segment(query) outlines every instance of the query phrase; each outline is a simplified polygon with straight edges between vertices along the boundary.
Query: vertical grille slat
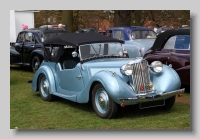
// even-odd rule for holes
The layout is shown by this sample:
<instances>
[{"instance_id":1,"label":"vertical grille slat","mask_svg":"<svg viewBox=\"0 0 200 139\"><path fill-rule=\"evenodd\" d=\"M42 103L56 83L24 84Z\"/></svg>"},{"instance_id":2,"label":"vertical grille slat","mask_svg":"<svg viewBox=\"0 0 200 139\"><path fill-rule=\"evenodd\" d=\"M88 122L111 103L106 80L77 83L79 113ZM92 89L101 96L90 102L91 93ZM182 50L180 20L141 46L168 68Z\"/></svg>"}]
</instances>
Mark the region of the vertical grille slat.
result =
<instances>
[{"instance_id":1,"label":"vertical grille slat","mask_svg":"<svg viewBox=\"0 0 200 139\"><path fill-rule=\"evenodd\" d=\"M152 89L151 87L150 89L148 85L151 83L150 79L147 65L148 65L147 61L143 61L140 63L136 63L132 64L133 70L132 78L134 87L135 89L136 94L145 94L153 90ZM144 90L140 90L140 86L141 88L144 87Z\"/></svg>"}]
</instances>

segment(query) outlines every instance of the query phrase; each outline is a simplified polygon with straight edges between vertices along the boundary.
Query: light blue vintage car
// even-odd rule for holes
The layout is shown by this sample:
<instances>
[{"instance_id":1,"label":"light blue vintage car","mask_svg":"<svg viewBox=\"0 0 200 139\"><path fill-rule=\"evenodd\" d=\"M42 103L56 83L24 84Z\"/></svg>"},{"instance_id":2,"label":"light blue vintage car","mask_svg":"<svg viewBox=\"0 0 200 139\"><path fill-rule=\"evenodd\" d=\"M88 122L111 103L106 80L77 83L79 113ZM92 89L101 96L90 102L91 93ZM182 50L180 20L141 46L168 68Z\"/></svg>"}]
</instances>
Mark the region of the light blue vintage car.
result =
<instances>
[{"instance_id":1,"label":"light blue vintage car","mask_svg":"<svg viewBox=\"0 0 200 139\"><path fill-rule=\"evenodd\" d=\"M124 26L120 27L114 27L110 28L106 31L105 35L109 37L114 38L121 40L124 40L125 43L123 45L124 48L127 52L130 58L134 58L140 56L142 57L145 53L146 51L152 47L154 42L156 38L157 37L155 32L150 28L141 26Z\"/></svg>"},{"instance_id":2,"label":"light blue vintage car","mask_svg":"<svg viewBox=\"0 0 200 139\"><path fill-rule=\"evenodd\" d=\"M157 61L149 63L141 57L133 58L127 58L127 54L123 49L122 43L124 43L124 41L112 38L109 38L99 33L67 33L47 38L44 42L44 49L45 57L40 67L36 72L32 81L32 91L35 92L39 91L41 98L45 101L52 101L56 96L79 103L87 103L91 100L95 112L99 117L109 119L117 115L118 106L124 107L127 105L137 105L141 108L152 107L158 107L162 109L169 109L174 105L175 101L176 95L181 96L185 89L180 89L180 79L176 72L172 68Z\"/></svg>"}]
</instances>

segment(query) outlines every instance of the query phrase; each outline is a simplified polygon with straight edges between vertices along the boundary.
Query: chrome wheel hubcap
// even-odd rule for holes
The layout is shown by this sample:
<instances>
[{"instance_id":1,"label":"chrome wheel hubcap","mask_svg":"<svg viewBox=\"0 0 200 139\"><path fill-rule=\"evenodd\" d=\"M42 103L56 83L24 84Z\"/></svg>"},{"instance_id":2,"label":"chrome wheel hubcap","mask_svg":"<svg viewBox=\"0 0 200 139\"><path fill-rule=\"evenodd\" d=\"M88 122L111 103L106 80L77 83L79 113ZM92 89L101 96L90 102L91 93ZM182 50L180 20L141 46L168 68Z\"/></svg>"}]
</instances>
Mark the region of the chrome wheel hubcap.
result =
<instances>
[{"instance_id":1,"label":"chrome wheel hubcap","mask_svg":"<svg viewBox=\"0 0 200 139\"><path fill-rule=\"evenodd\" d=\"M49 83L46 77L43 77L41 81L41 86L40 84L41 90L41 92L44 97L47 97L49 94Z\"/></svg>"},{"instance_id":2,"label":"chrome wheel hubcap","mask_svg":"<svg viewBox=\"0 0 200 139\"><path fill-rule=\"evenodd\" d=\"M105 90L101 88L102 89L97 90L97 92L95 96L95 103L97 107L97 109L100 111L98 112L105 113L108 111L109 105L109 99L107 94Z\"/></svg>"},{"instance_id":3,"label":"chrome wheel hubcap","mask_svg":"<svg viewBox=\"0 0 200 139\"><path fill-rule=\"evenodd\" d=\"M35 62L34 67L36 69L40 68L39 67L39 62Z\"/></svg>"}]
</instances>

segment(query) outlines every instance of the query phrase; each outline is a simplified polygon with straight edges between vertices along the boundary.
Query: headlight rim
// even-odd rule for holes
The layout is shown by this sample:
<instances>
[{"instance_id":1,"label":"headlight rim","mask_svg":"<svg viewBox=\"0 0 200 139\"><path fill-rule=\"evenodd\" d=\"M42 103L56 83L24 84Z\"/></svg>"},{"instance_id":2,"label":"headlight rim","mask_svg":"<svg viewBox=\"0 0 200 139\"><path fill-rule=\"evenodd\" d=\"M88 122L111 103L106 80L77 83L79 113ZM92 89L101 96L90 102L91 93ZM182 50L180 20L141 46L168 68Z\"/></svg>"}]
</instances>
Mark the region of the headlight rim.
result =
<instances>
[{"instance_id":1,"label":"headlight rim","mask_svg":"<svg viewBox=\"0 0 200 139\"><path fill-rule=\"evenodd\" d=\"M131 64L125 64L123 65L122 65L120 69L121 69L121 71L124 75L128 76L132 75L133 71L132 66ZM128 74L127 69L128 67L126 66L130 66L132 68L128 70L132 71L129 73Z\"/></svg>"},{"instance_id":2,"label":"headlight rim","mask_svg":"<svg viewBox=\"0 0 200 139\"><path fill-rule=\"evenodd\" d=\"M162 72L163 68L163 65L161 61L154 61L149 65L151 66L149 66L152 71L156 73L158 73ZM159 66L161 67L161 70L156 70L156 67Z\"/></svg>"}]
</instances>

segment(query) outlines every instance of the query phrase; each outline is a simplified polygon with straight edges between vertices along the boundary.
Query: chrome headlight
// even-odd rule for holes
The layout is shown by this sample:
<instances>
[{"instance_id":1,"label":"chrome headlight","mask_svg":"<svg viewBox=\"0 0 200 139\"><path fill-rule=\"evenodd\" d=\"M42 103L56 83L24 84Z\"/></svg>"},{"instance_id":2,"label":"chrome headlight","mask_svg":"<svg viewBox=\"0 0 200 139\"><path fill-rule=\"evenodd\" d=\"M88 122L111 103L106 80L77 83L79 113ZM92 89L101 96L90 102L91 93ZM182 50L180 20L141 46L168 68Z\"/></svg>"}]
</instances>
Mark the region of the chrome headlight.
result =
<instances>
[{"instance_id":1,"label":"chrome headlight","mask_svg":"<svg viewBox=\"0 0 200 139\"><path fill-rule=\"evenodd\" d=\"M150 67L152 70L153 71L157 73L161 72L163 68L163 64L159 61L155 61L151 63Z\"/></svg>"},{"instance_id":2,"label":"chrome headlight","mask_svg":"<svg viewBox=\"0 0 200 139\"><path fill-rule=\"evenodd\" d=\"M129 64L125 64L127 65L123 65L121 68L121 72L126 75L128 75L126 76L132 75L133 70L131 65Z\"/></svg>"}]
</instances>

